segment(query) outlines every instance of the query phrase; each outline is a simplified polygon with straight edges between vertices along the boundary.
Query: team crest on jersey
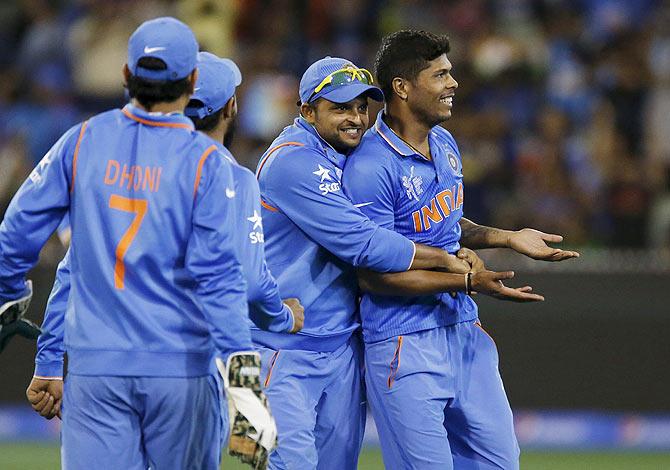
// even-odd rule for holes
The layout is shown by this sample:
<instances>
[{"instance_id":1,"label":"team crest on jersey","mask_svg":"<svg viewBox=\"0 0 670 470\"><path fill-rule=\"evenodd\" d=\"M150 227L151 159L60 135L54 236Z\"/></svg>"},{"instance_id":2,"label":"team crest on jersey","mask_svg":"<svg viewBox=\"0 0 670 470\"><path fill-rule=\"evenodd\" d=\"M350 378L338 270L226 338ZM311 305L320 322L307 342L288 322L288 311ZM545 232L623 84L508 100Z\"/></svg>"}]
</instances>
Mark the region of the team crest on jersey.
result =
<instances>
[{"instance_id":1,"label":"team crest on jersey","mask_svg":"<svg viewBox=\"0 0 670 470\"><path fill-rule=\"evenodd\" d=\"M455 154L451 152L447 152L447 158L450 166L455 173L458 173L458 160Z\"/></svg>"},{"instance_id":2,"label":"team crest on jersey","mask_svg":"<svg viewBox=\"0 0 670 470\"><path fill-rule=\"evenodd\" d=\"M406 175L402 176L402 184L405 189L407 196L410 200L414 200L419 201L419 197L423 192L423 186L422 188L423 181L421 176L414 174L416 168L412 165L410 168L410 172L409 176Z\"/></svg>"}]
</instances>

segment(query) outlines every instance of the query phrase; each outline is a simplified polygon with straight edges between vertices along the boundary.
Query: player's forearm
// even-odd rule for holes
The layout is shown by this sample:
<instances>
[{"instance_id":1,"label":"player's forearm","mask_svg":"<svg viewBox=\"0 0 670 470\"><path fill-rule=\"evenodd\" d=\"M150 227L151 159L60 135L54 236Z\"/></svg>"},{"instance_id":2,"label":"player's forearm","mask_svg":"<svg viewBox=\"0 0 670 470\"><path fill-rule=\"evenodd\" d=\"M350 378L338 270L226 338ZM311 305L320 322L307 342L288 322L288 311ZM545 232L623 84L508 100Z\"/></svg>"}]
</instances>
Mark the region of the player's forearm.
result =
<instances>
[{"instance_id":1,"label":"player's forearm","mask_svg":"<svg viewBox=\"0 0 670 470\"><path fill-rule=\"evenodd\" d=\"M449 256L449 253L439 248L429 246L420 244L415 244L416 250L413 261L409 269L414 270L446 269L448 265L447 257Z\"/></svg>"},{"instance_id":2,"label":"player's forearm","mask_svg":"<svg viewBox=\"0 0 670 470\"><path fill-rule=\"evenodd\" d=\"M461 237L460 241L461 245L471 249L496 248L506 248L510 246L510 238L512 231L485 226L477 224L465 218L461 218L459 222L461 229Z\"/></svg>"},{"instance_id":3,"label":"player's forearm","mask_svg":"<svg viewBox=\"0 0 670 470\"><path fill-rule=\"evenodd\" d=\"M392 296L407 296L432 295L447 292L466 291L464 274L456 274L422 270L415 270L399 273L380 273L359 268L358 273L359 286L363 291L374 294Z\"/></svg>"}]
</instances>

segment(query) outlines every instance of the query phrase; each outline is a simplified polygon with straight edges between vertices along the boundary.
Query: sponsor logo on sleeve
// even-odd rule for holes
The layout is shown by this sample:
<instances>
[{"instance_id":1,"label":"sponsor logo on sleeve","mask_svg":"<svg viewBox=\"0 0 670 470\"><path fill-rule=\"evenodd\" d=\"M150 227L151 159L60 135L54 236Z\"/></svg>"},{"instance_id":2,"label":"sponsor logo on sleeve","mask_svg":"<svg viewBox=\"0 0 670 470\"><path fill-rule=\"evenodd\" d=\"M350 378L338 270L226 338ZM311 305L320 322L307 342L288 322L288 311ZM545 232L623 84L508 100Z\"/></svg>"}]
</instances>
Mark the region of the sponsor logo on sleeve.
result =
<instances>
[{"instance_id":1,"label":"sponsor logo on sleeve","mask_svg":"<svg viewBox=\"0 0 670 470\"><path fill-rule=\"evenodd\" d=\"M252 224L252 228L249 234L249 238L252 244L264 243L264 235L262 225L262 218L258 212L255 209L252 216L246 219Z\"/></svg>"},{"instance_id":2,"label":"sponsor logo on sleeve","mask_svg":"<svg viewBox=\"0 0 670 470\"><path fill-rule=\"evenodd\" d=\"M317 170L312 173L317 175L320 179L319 189L324 196L330 193L340 191L341 187L340 182L334 180L330 173L331 170L325 168L319 164Z\"/></svg>"}]
</instances>

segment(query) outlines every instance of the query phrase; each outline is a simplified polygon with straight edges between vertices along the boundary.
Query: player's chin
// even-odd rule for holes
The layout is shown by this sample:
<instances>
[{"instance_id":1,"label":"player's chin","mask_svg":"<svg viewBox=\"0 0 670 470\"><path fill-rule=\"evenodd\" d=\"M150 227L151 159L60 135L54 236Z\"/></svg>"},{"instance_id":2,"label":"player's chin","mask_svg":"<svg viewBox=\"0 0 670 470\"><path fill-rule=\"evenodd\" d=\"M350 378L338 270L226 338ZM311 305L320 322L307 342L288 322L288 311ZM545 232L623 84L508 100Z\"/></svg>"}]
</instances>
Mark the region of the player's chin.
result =
<instances>
[{"instance_id":1,"label":"player's chin","mask_svg":"<svg viewBox=\"0 0 670 470\"><path fill-rule=\"evenodd\" d=\"M439 115L439 120L441 121L445 121L451 118L452 116L452 111L450 107L446 109L440 110Z\"/></svg>"},{"instance_id":2,"label":"player's chin","mask_svg":"<svg viewBox=\"0 0 670 470\"><path fill-rule=\"evenodd\" d=\"M339 139L343 145L350 149L357 147L360 143L363 134L362 130L358 129L357 132L343 131L339 131Z\"/></svg>"}]
</instances>

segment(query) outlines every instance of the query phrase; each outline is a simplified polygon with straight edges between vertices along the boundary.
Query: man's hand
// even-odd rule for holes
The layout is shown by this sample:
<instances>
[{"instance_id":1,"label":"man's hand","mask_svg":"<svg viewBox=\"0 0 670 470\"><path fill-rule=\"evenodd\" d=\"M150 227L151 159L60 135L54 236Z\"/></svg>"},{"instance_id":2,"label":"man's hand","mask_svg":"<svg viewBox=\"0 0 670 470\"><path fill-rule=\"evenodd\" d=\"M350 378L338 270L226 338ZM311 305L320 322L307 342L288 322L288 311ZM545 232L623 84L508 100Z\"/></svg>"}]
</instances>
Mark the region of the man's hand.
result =
<instances>
[{"instance_id":1,"label":"man's hand","mask_svg":"<svg viewBox=\"0 0 670 470\"><path fill-rule=\"evenodd\" d=\"M32 381L26 391L26 396L33 409L42 416L49 420L57 416L61 419L61 408L63 392L63 381L59 379L50 380L33 377Z\"/></svg>"},{"instance_id":2,"label":"man's hand","mask_svg":"<svg viewBox=\"0 0 670 470\"><path fill-rule=\"evenodd\" d=\"M467 248L462 248L455 254L459 259L464 260L468 263L470 267L469 271L474 273L486 270L483 260L477 255L475 251Z\"/></svg>"},{"instance_id":3,"label":"man's hand","mask_svg":"<svg viewBox=\"0 0 670 470\"><path fill-rule=\"evenodd\" d=\"M224 384L229 406L231 433L229 444L229 454L238 458L255 469L267 469L269 454L277 447L277 431L275 422L270 412L267 399L261 389L260 380L260 355L256 352L238 352L230 355L225 366L220 358L216 359L217 367L224 379Z\"/></svg>"},{"instance_id":4,"label":"man's hand","mask_svg":"<svg viewBox=\"0 0 670 470\"><path fill-rule=\"evenodd\" d=\"M552 243L559 243L563 240L562 236L554 234L549 234L533 229L526 228L513 232L509 235L508 246L512 249L531 258L536 260L553 261L560 261L580 257L578 252L562 250L558 248L554 248L547 245L547 242Z\"/></svg>"},{"instance_id":5,"label":"man's hand","mask_svg":"<svg viewBox=\"0 0 670 470\"><path fill-rule=\"evenodd\" d=\"M515 276L513 271L503 272L481 271L471 275L472 291L491 296L498 299L503 300L519 302L527 302L544 301L544 297L540 295L531 293L532 289L530 286L526 286L518 288L511 288L504 285L502 281L507 279L511 279Z\"/></svg>"},{"instance_id":6,"label":"man's hand","mask_svg":"<svg viewBox=\"0 0 670 470\"><path fill-rule=\"evenodd\" d=\"M299 332L302 328L304 324L304 307L300 303L299 299L295 298L284 299L283 302L290 310L293 317L294 324L292 329L288 333L295 333Z\"/></svg>"},{"instance_id":7,"label":"man's hand","mask_svg":"<svg viewBox=\"0 0 670 470\"><path fill-rule=\"evenodd\" d=\"M462 258L455 255L450 254L445 251L442 257L442 267L438 270L449 273L462 274L471 271L471 266L467 259Z\"/></svg>"}]
</instances>

